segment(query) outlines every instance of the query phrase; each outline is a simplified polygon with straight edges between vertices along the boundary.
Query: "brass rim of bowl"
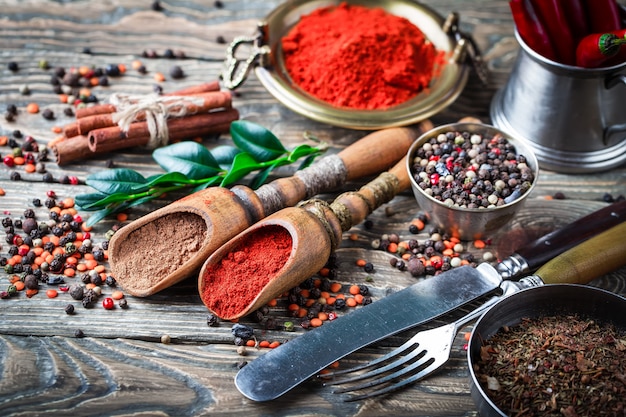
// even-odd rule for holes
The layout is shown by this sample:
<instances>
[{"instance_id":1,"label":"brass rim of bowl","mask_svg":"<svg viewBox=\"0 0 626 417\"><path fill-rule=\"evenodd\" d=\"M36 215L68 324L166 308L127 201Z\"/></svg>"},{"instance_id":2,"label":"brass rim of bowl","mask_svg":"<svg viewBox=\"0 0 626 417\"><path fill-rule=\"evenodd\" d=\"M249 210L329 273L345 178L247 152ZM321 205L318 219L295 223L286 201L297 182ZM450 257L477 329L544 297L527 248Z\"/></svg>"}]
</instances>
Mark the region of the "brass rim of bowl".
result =
<instances>
[{"instance_id":1,"label":"brass rim of bowl","mask_svg":"<svg viewBox=\"0 0 626 417\"><path fill-rule=\"evenodd\" d=\"M266 90L284 105L295 112L314 120L341 127L366 130L372 130L390 127L404 126L418 122L430 117L451 104L460 94L467 82L470 68L467 64L454 61L454 52L458 42L453 36L445 33L442 27L444 19L434 11L420 4L405 0L348 0L347 3L372 7L379 7L393 14L405 17L418 27L435 46L449 55L448 61L431 83L431 87L404 103L384 110L364 110L342 109L331 105L310 95L296 85L291 79L285 67L280 41L297 22L302 15L307 14L319 8L339 4L341 0L304 0L287 2L273 10L263 23L267 32L266 44L270 47L271 52L267 65L260 65L254 68L256 75Z\"/></svg>"},{"instance_id":2,"label":"brass rim of bowl","mask_svg":"<svg viewBox=\"0 0 626 417\"><path fill-rule=\"evenodd\" d=\"M410 147L406 161L406 165L411 183L415 189L419 190L420 194L431 202L441 207L462 212L472 212L481 213L507 208L527 198L533 190L538 180L539 174L539 168L537 159L533 151L525 143L511 135L491 125L478 123L453 123L439 126L421 135ZM530 187L526 192L516 199L506 204L492 208L465 208L446 204L425 193L419 186L415 180L411 166L414 155L417 149L423 145L427 140L442 133L446 133L452 131L467 131L471 133L492 134L500 134L506 138L509 142L515 146L517 155L522 155L527 159L527 163L534 173L534 177Z\"/></svg>"}]
</instances>

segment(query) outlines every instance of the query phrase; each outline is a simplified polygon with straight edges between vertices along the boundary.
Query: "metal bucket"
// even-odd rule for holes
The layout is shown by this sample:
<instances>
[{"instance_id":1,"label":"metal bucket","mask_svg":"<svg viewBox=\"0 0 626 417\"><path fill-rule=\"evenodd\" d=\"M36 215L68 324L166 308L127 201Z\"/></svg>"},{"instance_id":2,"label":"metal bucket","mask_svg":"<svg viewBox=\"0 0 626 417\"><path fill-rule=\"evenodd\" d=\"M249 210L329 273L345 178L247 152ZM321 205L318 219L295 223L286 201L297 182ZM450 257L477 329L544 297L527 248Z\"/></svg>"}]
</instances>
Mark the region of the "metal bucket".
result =
<instances>
[{"instance_id":1,"label":"metal bucket","mask_svg":"<svg viewBox=\"0 0 626 417\"><path fill-rule=\"evenodd\" d=\"M560 64L542 57L527 46L516 31L516 37L521 47L511 74L506 84L493 98L491 108L492 124L528 142L535 152L541 168L566 173L583 173L603 171L621 166L626 160L626 112L624 108L626 101L626 63L600 69L588 69Z\"/></svg>"}]
</instances>

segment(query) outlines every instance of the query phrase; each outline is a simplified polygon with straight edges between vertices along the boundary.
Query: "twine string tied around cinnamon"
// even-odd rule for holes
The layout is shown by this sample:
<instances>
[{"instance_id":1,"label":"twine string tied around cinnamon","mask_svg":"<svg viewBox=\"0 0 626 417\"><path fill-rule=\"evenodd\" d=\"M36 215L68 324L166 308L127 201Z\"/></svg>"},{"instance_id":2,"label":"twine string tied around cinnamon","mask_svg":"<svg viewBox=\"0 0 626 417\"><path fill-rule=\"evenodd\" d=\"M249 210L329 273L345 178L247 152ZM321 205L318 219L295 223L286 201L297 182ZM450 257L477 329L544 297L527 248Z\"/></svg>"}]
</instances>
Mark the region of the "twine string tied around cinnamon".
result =
<instances>
[{"instance_id":1,"label":"twine string tied around cinnamon","mask_svg":"<svg viewBox=\"0 0 626 417\"><path fill-rule=\"evenodd\" d=\"M183 117L187 114L188 110L187 104L199 106L203 103L202 98L190 96L160 96L155 94L147 96L136 97L127 95L117 94L113 94L110 98L109 102L116 107L116 111L112 116L113 120L124 132L128 132L130 125L138 120L138 115L143 115L147 124L150 134L150 139L146 145L147 148L152 149L167 145L169 141L169 133L167 122L169 118L178 118Z\"/></svg>"}]
</instances>

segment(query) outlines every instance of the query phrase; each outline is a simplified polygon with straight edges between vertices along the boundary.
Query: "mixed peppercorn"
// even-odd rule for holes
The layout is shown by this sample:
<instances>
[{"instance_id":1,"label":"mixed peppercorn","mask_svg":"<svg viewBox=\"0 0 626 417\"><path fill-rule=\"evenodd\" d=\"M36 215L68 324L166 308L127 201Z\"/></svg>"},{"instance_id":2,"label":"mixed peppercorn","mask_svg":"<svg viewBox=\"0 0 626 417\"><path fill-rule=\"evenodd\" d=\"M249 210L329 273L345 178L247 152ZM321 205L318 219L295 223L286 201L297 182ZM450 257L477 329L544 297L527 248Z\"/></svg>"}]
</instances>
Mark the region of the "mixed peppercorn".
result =
<instances>
[{"instance_id":1,"label":"mixed peppercorn","mask_svg":"<svg viewBox=\"0 0 626 417\"><path fill-rule=\"evenodd\" d=\"M26 208L20 217L10 217L11 212L5 212L2 224L8 246L6 255L0 256L0 264L9 278L9 284L6 290L0 290L0 298L4 299L14 297L24 290L27 297L34 297L45 285L47 298L56 298L61 293L67 293L72 300L80 301L83 307L92 308L103 294L102 286L111 287L111 294L103 299L102 304L103 308L109 310L115 307L114 299L122 309L128 305L122 291L116 288L116 280L106 272L105 262L107 258L108 240L98 244L94 244L89 228L84 225L83 220L74 207L73 198L59 198L54 191L48 191L45 201L36 198L31 201L34 208ZM37 220L35 209L47 208L48 218L44 220ZM75 308L72 303L65 307L66 314L75 314Z\"/></svg>"},{"instance_id":2,"label":"mixed peppercorn","mask_svg":"<svg viewBox=\"0 0 626 417\"><path fill-rule=\"evenodd\" d=\"M411 164L411 173L418 185L426 194L447 205L464 208L475 209L499 206L513 202L529 190L535 178L533 171L528 165L525 156L517 153L514 145L501 135L485 136L476 133L452 131L440 134L430 139L417 149Z\"/></svg>"}]
</instances>

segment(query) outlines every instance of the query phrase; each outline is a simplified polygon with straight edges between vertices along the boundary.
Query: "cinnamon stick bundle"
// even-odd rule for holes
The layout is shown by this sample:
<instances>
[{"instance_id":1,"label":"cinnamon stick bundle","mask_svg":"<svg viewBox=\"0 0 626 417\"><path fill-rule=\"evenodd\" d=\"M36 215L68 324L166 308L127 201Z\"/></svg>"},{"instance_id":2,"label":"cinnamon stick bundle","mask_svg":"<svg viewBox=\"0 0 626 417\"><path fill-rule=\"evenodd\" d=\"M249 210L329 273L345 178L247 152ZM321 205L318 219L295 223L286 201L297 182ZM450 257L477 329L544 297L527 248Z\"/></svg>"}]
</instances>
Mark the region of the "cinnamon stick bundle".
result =
<instances>
[{"instance_id":1,"label":"cinnamon stick bundle","mask_svg":"<svg viewBox=\"0 0 626 417\"><path fill-rule=\"evenodd\" d=\"M87 158L99 153L109 152L135 146L160 146L168 143L210 134L229 132L231 122L239 118L239 112L232 108L232 96L230 92L220 90L219 81L212 81L161 95L172 99L155 98L153 103L149 96L145 102L139 98L124 98L129 106L123 105L119 108L113 104L99 104L76 110L76 122L66 125L63 130L64 138L50 145L60 166L78 159ZM155 121L155 116L162 128L163 144L158 141L146 120Z\"/></svg>"},{"instance_id":2,"label":"cinnamon stick bundle","mask_svg":"<svg viewBox=\"0 0 626 417\"><path fill-rule=\"evenodd\" d=\"M207 112L211 110L222 108L232 108L232 96L230 92L224 91L213 91L191 96L182 95L185 97L192 97L193 101L184 101L178 104L171 109L172 112L183 112L189 115ZM102 113L78 118L76 122L77 132L80 135L87 135L90 131L107 127L116 126L115 113ZM145 114L141 113L136 116L136 120L145 120Z\"/></svg>"},{"instance_id":3,"label":"cinnamon stick bundle","mask_svg":"<svg viewBox=\"0 0 626 417\"><path fill-rule=\"evenodd\" d=\"M219 81L212 81L210 82L177 90L173 92L163 94L163 96L174 96L178 95L183 96L190 96L215 91L220 91ZM77 119L100 114L113 113L117 111L116 107L111 104L98 104L91 106L77 109L75 113Z\"/></svg>"},{"instance_id":4,"label":"cinnamon stick bundle","mask_svg":"<svg viewBox=\"0 0 626 417\"><path fill-rule=\"evenodd\" d=\"M231 122L239 118L239 113L234 107L226 110L198 114L167 120L168 136L170 142L213 133L220 133L227 132ZM130 147L147 145L151 139L151 133L147 122L136 122L131 124L129 130L125 131L118 126L107 127L90 131L87 137L91 152L98 153L109 152Z\"/></svg>"}]
</instances>

